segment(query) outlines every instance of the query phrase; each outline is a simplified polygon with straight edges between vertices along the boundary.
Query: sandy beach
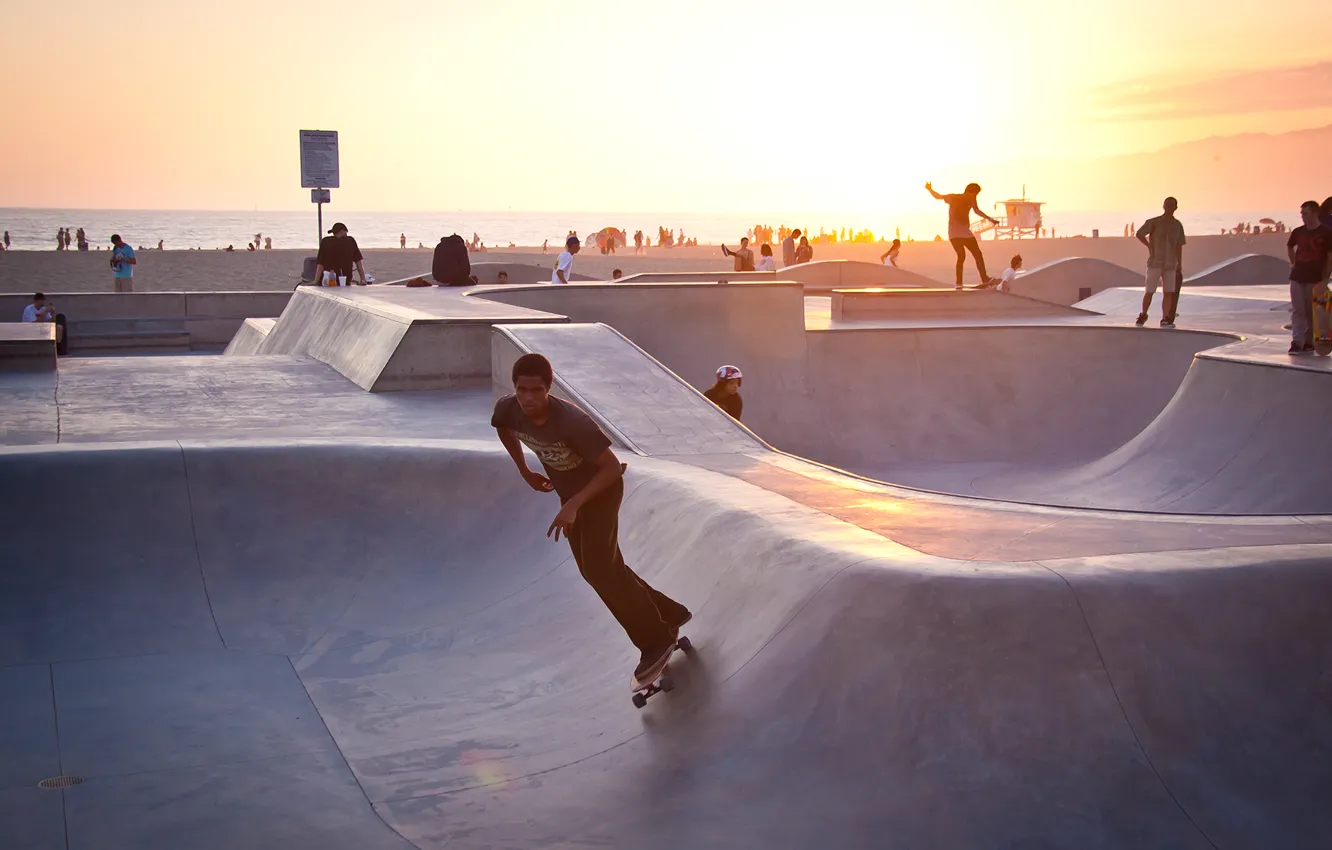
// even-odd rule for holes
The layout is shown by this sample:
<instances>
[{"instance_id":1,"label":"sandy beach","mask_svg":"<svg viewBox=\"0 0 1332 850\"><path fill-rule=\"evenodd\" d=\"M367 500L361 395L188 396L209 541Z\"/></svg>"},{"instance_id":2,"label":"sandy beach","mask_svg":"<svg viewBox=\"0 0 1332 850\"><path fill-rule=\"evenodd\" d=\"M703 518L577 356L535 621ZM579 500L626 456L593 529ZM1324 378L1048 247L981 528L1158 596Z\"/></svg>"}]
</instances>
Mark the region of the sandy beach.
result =
<instances>
[{"instance_id":1,"label":"sandy beach","mask_svg":"<svg viewBox=\"0 0 1332 850\"><path fill-rule=\"evenodd\" d=\"M289 289L298 284L306 249L247 252L146 250L139 253L134 285L136 291L257 291ZM0 254L0 292L111 292L113 287L106 252L11 251ZM1079 256L1099 258L1131 269L1143 266L1145 250L1136 240L1119 237L981 242L989 272L997 277L1014 253L1021 253L1027 270L1059 258ZM731 264L716 246L651 250L637 257L630 249L611 256L587 249L576 257L575 272L608 280L614 268L622 269L626 275L649 271L705 271L730 269ZM1227 258L1250 253L1263 253L1285 258L1286 234L1265 234L1249 236L1192 236L1184 253L1186 274L1192 274ZM378 281L385 282L429 273L432 251L419 249L367 249L365 267ZM904 243L899 261L901 267L952 285L954 254L947 242ZM878 262L886 244L839 244L815 246L815 259L845 259ZM472 262L523 262L552 267L556 257L535 247L491 251L472 255ZM968 259L967 278L974 281L976 271Z\"/></svg>"}]
</instances>

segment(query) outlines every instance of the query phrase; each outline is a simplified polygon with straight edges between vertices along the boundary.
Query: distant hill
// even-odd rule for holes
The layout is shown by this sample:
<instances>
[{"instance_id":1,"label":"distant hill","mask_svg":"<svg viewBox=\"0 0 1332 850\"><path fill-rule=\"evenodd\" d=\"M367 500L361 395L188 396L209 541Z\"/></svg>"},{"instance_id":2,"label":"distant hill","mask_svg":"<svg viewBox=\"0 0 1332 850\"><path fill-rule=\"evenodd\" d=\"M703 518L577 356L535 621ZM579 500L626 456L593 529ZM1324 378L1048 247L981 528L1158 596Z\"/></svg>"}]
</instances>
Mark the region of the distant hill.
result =
<instances>
[{"instance_id":1,"label":"distant hill","mask_svg":"<svg viewBox=\"0 0 1332 850\"><path fill-rule=\"evenodd\" d=\"M1028 185L1035 194L1061 207L1075 209L1133 209L1143 206L1144 196L1179 196L1181 204L1194 208L1237 210L1267 208L1296 208L1302 200L1332 197L1332 125L1276 135L1252 134L1208 138L1176 145L1155 152L1084 160L1051 160L1003 163L987 169L985 180L989 185Z\"/></svg>"}]
</instances>

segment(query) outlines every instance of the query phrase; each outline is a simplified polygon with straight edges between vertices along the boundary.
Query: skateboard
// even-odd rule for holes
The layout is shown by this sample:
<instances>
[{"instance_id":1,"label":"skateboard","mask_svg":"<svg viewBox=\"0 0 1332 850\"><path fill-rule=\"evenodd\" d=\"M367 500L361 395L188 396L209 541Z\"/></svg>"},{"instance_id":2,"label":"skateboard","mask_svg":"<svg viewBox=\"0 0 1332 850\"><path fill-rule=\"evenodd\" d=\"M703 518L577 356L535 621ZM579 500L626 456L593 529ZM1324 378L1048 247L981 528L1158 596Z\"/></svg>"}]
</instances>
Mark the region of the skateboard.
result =
<instances>
[{"instance_id":1,"label":"skateboard","mask_svg":"<svg viewBox=\"0 0 1332 850\"><path fill-rule=\"evenodd\" d=\"M668 692L674 689L675 684L669 673L669 666L670 654L660 669L645 682L641 680L631 680L631 688L633 692L632 701L636 708L641 709L646 705L649 698L659 692ZM672 650L671 655L677 650L689 653L693 651L693 646L688 637L680 636Z\"/></svg>"},{"instance_id":2,"label":"skateboard","mask_svg":"<svg viewBox=\"0 0 1332 850\"><path fill-rule=\"evenodd\" d=\"M1327 356L1332 353L1332 289L1326 283L1314 288L1313 301L1313 322L1314 344L1316 353L1321 356Z\"/></svg>"}]
</instances>

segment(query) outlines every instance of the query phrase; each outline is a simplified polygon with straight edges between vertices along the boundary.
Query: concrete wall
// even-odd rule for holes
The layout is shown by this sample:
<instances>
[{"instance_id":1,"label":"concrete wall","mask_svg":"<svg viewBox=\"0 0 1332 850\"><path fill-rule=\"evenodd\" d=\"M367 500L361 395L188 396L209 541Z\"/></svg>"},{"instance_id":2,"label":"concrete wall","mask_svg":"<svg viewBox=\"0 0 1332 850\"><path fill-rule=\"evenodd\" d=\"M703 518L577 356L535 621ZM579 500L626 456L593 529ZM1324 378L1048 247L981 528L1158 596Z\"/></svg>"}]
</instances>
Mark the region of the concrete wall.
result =
<instances>
[{"instance_id":1,"label":"concrete wall","mask_svg":"<svg viewBox=\"0 0 1332 850\"><path fill-rule=\"evenodd\" d=\"M223 353L229 355L251 355L256 354L277 321L274 319L246 319L236 334L226 347Z\"/></svg>"},{"instance_id":2,"label":"concrete wall","mask_svg":"<svg viewBox=\"0 0 1332 850\"><path fill-rule=\"evenodd\" d=\"M703 391L715 382L715 369L724 364L738 365L745 373L745 414L779 417L786 393L803 391L806 344L803 289L795 283L695 285L612 284L578 284L486 291L484 298L564 315L576 323L604 323L619 331L694 387Z\"/></svg>"},{"instance_id":3,"label":"concrete wall","mask_svg":"<svg viewBox=\"0 0 1332 850\"><path fill-rule=\"evenodd\" d=\"M906 289L902 290L863 290L833 291L831 306L833 319L850 319L880 317L909 317L915 319L945 317L956 319L972 316L1033 317L1084 314L1086 311L995 290Z\"/></svg>"},{"instance_id":4,"label":"concrete wall","mask_svg":"<svg viewBox=\"0 0 1332 850\"><path fill-rule=\"evenodd\" d=\"M146 337L171 332L188 334L188 347L198 350L223 350L237 333L245 319L255 317L273 318L279 316L292 296L290 291L272 292L182 292L108 293L47 293L48 302L67 317L72 347L94 349L98 333L142 334ZM0 294L0 320L18 321L25 306L31 302L31 294ZM131 338L127 346L116 346L127 353L134 351Z\"/></svg>"},{"instance_id":5,"label":"concrete wall","mask_svg":"<svg viewBox=\"0 0 1332 850\"><path fill-rule=\"evenodd\" d=\"M660 272L642 273L624 278L620 283L713 282L747 282L794 281L802 284L806 292L825 293L837 288L870 287L937 287L939 282L906 270L880 264L846 260L816 261L784 267L775 272L738 272L723 270L711 272Z\"/></svg>"}]
</instances>

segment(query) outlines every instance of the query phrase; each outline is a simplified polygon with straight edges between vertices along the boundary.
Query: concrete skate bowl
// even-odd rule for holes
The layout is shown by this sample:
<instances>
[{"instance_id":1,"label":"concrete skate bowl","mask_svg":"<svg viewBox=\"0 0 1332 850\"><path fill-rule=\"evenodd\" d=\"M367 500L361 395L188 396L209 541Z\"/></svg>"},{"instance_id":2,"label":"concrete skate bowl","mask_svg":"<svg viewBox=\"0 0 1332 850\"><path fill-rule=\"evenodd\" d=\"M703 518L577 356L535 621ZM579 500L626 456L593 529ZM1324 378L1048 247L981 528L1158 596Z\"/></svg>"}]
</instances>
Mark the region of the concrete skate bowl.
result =
<instances>
[{"instance_id":1,"label":"concrete skate bowl","mask_svg":"<svg viewBox=\"0 0 1332 850\"><path fill-rule=\"evenodd\" d=\"M1130 270L1099 259L1075 257L1056 260L1034 268L1018 276L1011 286L1011 291L1015 294L1062 305L1071 306L1104 290L1117 287L1143 286L1144 272Z\"/></svg>"},{"instance_id":2,"label":"concrete skate bowl","mask_svg":"<svg viewBox=\"0 0 1332 850\"><path fill-rule=\"evenodd\" d=\"M1332 419L1331 373L1276 368L1193 356L1235 340L1223 334L1151 332L1130 327L1031 327L846 331L809 334L808 387L773 415L745 419L755 433L779 449L884 482L948 493L1059 506L1207 514L1332 514L1332 497L1306 446L1290 440L1288 424Z\"/></svg>"},{"instance_id":3,"label":"concrete skate bowl","mask_svg":"<svg viewBox=\"0 0 1332 850\"><path fill-rule=\"evenodd\" d=\"M1271 547L1007 564L933 559L733 479L649 458L632 458L620 528L627 560L650 582L692 607L697 655L677 662L678 689L635 711L625 683L633 651L571 562L567 548L542 536L555 505L518 480L507 457L488 444L442 441L368 445L271 444L92 446L0 451L6 557L1 563L0 821L9 847L381 848L694 847L880 847L886 834L904 846L966 849L1023 846L1096 848L1323 847L1331 829L1332 727L1326 546ZM33 786L63 772L85 780L59 793Z\"/></svg>"}]
</instances>

